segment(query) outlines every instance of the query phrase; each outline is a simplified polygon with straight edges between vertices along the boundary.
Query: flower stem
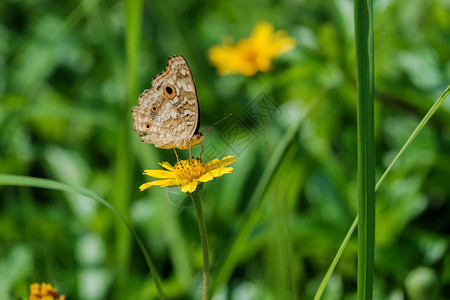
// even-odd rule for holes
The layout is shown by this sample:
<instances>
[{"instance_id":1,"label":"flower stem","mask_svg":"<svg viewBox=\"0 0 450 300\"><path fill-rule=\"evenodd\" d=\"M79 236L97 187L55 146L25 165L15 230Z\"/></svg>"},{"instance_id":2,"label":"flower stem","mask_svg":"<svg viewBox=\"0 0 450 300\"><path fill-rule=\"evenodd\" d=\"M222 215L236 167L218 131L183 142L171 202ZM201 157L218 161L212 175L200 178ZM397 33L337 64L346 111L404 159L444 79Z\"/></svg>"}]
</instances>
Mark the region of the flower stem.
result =
<instances>
[{"instance_id":1,"label":"flower stem","mask_svg":"<svg viewBox=\"0 0 450 300\"><path fill-rule=\"evenodd\" d=\"M190 194L192 200L195 207L198 221L200 235L202 246L204 267L203 268L203 283L202 300L208 300L209 280L209 257L206 226L203 215L202 206L202 194L203 184L200 184L194 192Z\"/></svg>"}]
</instances>

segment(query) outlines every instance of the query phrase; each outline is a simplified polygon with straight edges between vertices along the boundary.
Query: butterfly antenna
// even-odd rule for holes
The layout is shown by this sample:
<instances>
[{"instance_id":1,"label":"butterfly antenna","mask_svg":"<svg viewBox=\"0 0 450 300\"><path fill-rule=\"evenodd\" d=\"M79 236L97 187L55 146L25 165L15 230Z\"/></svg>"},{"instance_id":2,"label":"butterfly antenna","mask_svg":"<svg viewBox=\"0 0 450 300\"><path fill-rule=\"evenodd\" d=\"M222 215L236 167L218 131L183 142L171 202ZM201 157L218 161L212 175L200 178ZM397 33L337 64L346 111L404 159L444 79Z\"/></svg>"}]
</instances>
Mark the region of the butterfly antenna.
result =
<instances>
[{"instance_id":1,"label":"butterfly antenna","mask_svg":"<svg viewBox=\"0 0 450 300\"><path fill-rule=\"evenodd\" d=\"M230 114L220 120L216 122L210 127L201 131L200 132L202 133L213 129L213 125L214 126L230 117L232 115L230 112Z\"/></svg>"}]
</instances>

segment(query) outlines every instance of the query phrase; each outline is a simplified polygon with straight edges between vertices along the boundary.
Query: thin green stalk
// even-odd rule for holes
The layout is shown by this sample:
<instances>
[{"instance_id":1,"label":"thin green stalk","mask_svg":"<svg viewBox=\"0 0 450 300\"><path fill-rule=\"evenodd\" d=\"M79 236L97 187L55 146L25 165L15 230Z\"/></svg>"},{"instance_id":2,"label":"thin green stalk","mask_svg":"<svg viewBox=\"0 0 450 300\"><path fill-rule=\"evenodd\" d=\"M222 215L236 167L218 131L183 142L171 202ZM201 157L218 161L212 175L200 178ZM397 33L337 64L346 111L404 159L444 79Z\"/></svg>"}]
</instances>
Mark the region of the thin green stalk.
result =
<instances>
[{"instance_id":1,"label":"thin green stalk","mask_svg":"<svg viewBox=\"0 0 450 300\"><path fill-rule=\"evenodd\" d=\"M114 193L112 196L112 201L119 211L128 216L131 193L131 180L132 176L131 169L131 158L129 150L128 134L126 129L125 122L121 120L121 125L119 129L115 160L115 168ZM117 258L116 262L117 274L120 274L117 279L117 289L114 295L115 299L119 299L123 297L120 293L125 285L124 281L127 276L131 255L131 242L129 236L124 228L117 224L115 227L116 235L115 246Z\"/></svg>"},{"instance_id":2,"label":"thin green stalk","mask_svg":"<svg viewBox=\"0 0 450 300\"><path fill-rule=\"evenodd\" d=\"M126 45L126 77L127 91L125 99L121 102L120 109L120 118L117 139L117 144L115 160L115 169L116 167L114 202L118 210L125 214L128 214L132 189L131 179L132 177L133 159L131 155L130 144L130 137L131 129L129 121L130 117L130 101L137 99L137 72L138 48L142 16L142 0L128 0L126 4L127 23L125 39ZM125 296L122 293L124 285L123 279L127 277L126 273L128 269L131 257L131 241L128 234L124 231L122 227L116 227L117 270L118 274L117 291L114 295L115 299L121 299Z\"/></svg>"},{"instance_id":3,"label":"thin green stalk","mask_svg":"<svg viewBox=\"0 0 450 300\"><path fill-rule=\"evenodd\" d=\"M380 178L377 183L375 187L375 191L377 191L381 185L384 180L390 172L401 156L408 147L440 106L446 98L450 92L450 84L439 98L433 105L415 129L409 137L396 156L392 161ZM321 282L319 287L314 297L314 300L319 300L322 296L327 284L329 279L337 264L346 246L358 223L358 217L357 215L354 221L347 233L337 253L329 267L324 277Z\"/></svg>"},{"instance_id":4,"label":"thin green stalk","mask_svg":"<svg viewBox=\"0 0 450 300\"><path fill-rule=\"evenodd\" d=\"M211 296L213 295L216 289L222 284L228 281L231 274L237 263L241 253L245 251L248 237L259 219L262 212L263 203L263 196L267 190L273 178L276 171L280 165L280 163L290 146L297 136L301 126L306 118L310 114L320 101L328 90L324 88L310 103L303 114L296 123L291 126L282 138L269 161L249 201L243 221L229 248L225 253L225 258L223 259L212 286Z\"/></svg>"},{"instance_id":5,"label":"thin green stalk","mask_svg":"<svg viewBox=\"0 0 450 300\"><path fill-rule=\"evenodd\" d=\"M426 124L434 114L441 105L446 98L450 92L450 85L448 85L446 89L439 98L433 105L418 125L395 157L386 170L380 178L376 186L376 191L388 174L404 152L412 142L421 130Z\"/></svg>"},{"instance_id":6,"label":"thin green stalk","mask_svg":"<svg viewBox=\"0 0 450 300\"><path fill-rule=\"evenodd\" d=\"M202 209L202 194L203 184L200 184L194 192L190 194L193 203L195 207L197 216L200 235L202 247L203 257L203 283L202 296L202 300L208 300L209 284L209 256L206 227Z\"/></svg>"},{"instance_id":7,"label":"thin green stalk","mask_svg":"<svg viewBox=\"0 0 450 300\"><path fill-rule=\"evenodd\" d=\"M98 202L105 206L116 214L126 226L136 240L145 258L151 274L160 296L162 300L166 299L163 292L160 281L160 277L152 260L149 252L145 245L133 228L123 216L111 204L94 193L86 189L47 179L23 176L0 174L0 185L17 186L24 186L49 189L79 194Z\"/></svg>"},{"instance_id":8,"label":"thin green stalk","mask_svg":"<svg viewBox=\"0 0 450 300\"><path fill-rule=\"evenodd\" d=\"M356 59L357 108L358 148L358 213L359 217L358 238L358 273L357 296L359 300L371 300L373 292L373 275L375 235L375 158L374 135L374 111L373 88L373 70L374 66L373 49L373 9L371 0L355 0L354 4Z\"/></svg>"},{"instance_id":9,"label":"thin green stalk","mask_svg":"<svg viewBox=\"0 0 450 300\"><path fill-rule=\"evenodd\" d=\"M319 300L322 296L328 282L338 262L354 231L358 223L358 215L353 222L342 243L339 249L330 266L320 284L313 299L314 300Z\"/></svg>"}]
</instances>

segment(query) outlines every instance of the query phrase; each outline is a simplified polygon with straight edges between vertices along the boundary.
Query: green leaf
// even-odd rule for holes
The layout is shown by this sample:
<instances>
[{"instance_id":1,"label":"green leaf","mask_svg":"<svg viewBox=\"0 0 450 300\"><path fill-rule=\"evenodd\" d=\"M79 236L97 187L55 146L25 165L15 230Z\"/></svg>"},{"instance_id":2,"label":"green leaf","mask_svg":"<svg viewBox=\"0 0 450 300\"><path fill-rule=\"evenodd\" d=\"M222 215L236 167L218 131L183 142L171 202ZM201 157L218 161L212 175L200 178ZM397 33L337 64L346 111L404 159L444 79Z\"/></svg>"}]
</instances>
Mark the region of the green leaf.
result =
<instances>
[{"instance_id":1,"label":"green leaf","mask_svg":"<svg viewBox=\"0 0 450 300\"><path fill-rule=\"evenodd\" d=\"M158 290L159 291L160 299L166 299L162 290L159 276L155 266L152 260L149 252L143 242L137 234L134 229L122 215L108 202L89 190L55 181L47 179L23 176L0 174L0 185L19 186L24 186L42 188L80 194L93 200L105 206L117 215L126 226L137 242L145 258L151 274Z\"/></svg>"}]
</instances>

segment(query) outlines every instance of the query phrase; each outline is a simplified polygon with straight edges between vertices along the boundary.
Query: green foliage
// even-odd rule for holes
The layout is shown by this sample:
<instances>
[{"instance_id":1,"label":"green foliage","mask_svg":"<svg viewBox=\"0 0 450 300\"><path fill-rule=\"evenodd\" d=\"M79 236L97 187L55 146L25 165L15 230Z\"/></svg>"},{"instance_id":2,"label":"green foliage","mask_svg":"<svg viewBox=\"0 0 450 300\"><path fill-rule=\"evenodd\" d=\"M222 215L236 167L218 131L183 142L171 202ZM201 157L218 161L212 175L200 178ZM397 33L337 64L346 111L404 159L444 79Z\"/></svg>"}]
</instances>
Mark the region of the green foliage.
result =
<instances>
[{"instance_id":1,"label":"green foliage","mask_svg":"<svg viewBox=\"0 0 450 300\"><path fill-rule=\"evenodd\" d=\"M117 2L113 1L49 2L5 0L0 5L0 173L45 178L83 188L112 203L132 225L152 255L168 299L199 299L201 294L202 254L194 208L174 189L152 188L140 194L138 187L146 180L140 173L145 169L155 169L159 161L176 161L172 150L160 150L142 143L132 129L130 108L136 104L140 92L150 87L151 79L165 67L168 56L183 54L191 66L199 94L203 129L231 112L233 116L206 133L206 152L217 149L218 157L237 153L237 146L226 139L227 129L239 118L245 126L243 136L253 140L237 157L232 174L205 184L203 194L203 210L208 231L212 285L215 297L229 299L312 299L357 213L355 59L352 3L348 1L185 1ZM141 251L119 219L103 206L81 195L28 187L0 186L0 299L27 295L29 283L46 281L54 284L70 299L155 299L159 296ZM450 106L448 101L443 104L392 169L377 192L375 245L374 299L420 299L424 293L443 300L450 297L450 257L448 247L450 176ZM450 81L449 9L445 1L398 1L374 2L375 114L376 179L380 178L402 146ZM208 62L207 49L229 35L236 40L248 36L255 24L262 20L270 21L276 29L284 29L297 41L297 48L275 60L272 71L246 78L239 74L220 77ZM357 240L350 238L324 292L323 299L354 299L356 295ZM244 111L264 91L280 110L262 125L252 120ZM318 98L320 102L301 122L289 142L285 144L287 134ZM235 242L244 229L246 237Z\"/></svg>"}]
</instances>

